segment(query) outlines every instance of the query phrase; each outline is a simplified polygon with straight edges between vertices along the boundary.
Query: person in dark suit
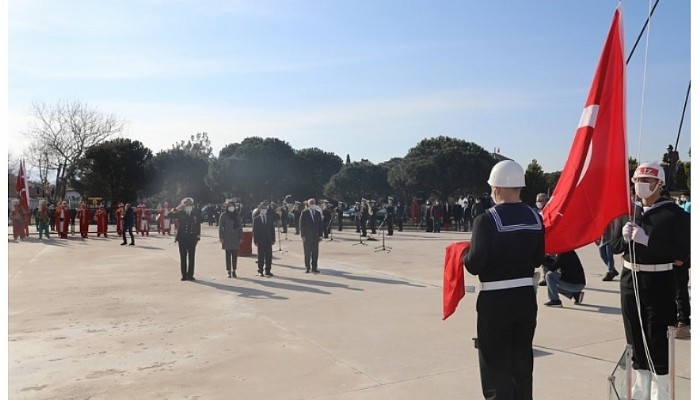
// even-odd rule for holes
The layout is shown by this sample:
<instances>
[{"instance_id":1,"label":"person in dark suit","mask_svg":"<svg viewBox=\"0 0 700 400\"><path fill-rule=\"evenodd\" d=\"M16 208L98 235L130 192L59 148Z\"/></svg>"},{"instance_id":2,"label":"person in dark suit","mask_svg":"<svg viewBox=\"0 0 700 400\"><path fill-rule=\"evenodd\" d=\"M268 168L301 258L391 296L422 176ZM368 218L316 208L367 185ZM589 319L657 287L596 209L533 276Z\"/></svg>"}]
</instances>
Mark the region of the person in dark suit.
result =
<instances>
[{"instance_id":1,"label":"person in dark suit","mask_svg":"<svg viewBox=\"0 0 700 400\"><path fill-rule=\"evenodd\" d=\"M265 201L258 207L259 213L253 220L253 239L258 251L258 276L272 277L271 269L272 257L272 247L275 242L275 231L274 220L268 213L269 202ZM263 274L263 267L265 268Z\"/></svg>"},{"instance_id":2,"label":"person in dark suit","mask_svg":"<svg viewBox=\"0 0 700 400\"><path fill-rule=\"evenodd\" d=\"M130 235L131 241L130 245L135 245L134 238L133 229L135 222L135 216L134 209L132 208L130 203L126 203L123 217L122 228L122 233L123 243L120 245L127 245L126 233L128 231Z\"/></svg>"},{"instance_id":3,"label":"person in dark suit","mask_svg":"<svg viewBox=\"0 0 700 400\"><path fill-rule=\"evenodd\" d=\"M200 238L202 218L201 214L195 211L193 206L194 202L191 197L185 197L171 215L171 219L178 220L178 225L177 234L175 240L179 246L181 270L181 281L194 280L195 260L195 254L196 246Z\"/></svg>"},{"instance_id":4,"label":"person in dark suit","mask_svg":"<svg viewBox=\"0 0 700 400\"><path fill-rule=\"evenodd\" d=\"M319 273L318 266L319 244L323 237L323 230L322 215L316 208L316 200L312 198L307 201L307 207L301 214L299 222L304 252L304 259L307 273L311 272L315 273Z\"/></svg>"}]
</instances>

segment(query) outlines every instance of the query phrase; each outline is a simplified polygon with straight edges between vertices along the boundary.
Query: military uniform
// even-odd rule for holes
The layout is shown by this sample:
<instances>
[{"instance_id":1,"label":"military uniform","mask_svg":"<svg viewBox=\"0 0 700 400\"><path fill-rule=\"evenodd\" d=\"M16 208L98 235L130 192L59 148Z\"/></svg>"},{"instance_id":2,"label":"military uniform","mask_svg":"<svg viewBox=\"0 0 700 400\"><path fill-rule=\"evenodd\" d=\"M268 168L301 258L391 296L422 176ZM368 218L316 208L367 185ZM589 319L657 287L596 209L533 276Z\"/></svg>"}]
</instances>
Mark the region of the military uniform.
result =
<instances>
[{"instance_id":1,"label":"military uniform","mask_svg":"<svg viewBox=\"0 0 700 400\"><path fill-rule=\"evenodd\" d=\"M178 228L175 240L179 246L182 280L194 280L195 262L195 254L196 246L200 238L202 218L197 212L193 211L189 213L181 210L171 214L171 219L176 219L178 222Z\"/></svg>"},{"instance_id":2,"label":"military uniform","mask_svg":"<svg viewBox=\"0 0 700 400\"><path fill-rule=\"evenodd\" d=\"M477 300L477 330L482 390L485 397L491 399L532 399L532 385L533 357L532 342L535 332L537 312L536 295L533 285L533 271L544 262L544 228L541 217L524 203L504 203L494 207L475 219L470 250L462 257L466 268L472 275L478 275L482 287Z\"/></svg>"}]
</instances>

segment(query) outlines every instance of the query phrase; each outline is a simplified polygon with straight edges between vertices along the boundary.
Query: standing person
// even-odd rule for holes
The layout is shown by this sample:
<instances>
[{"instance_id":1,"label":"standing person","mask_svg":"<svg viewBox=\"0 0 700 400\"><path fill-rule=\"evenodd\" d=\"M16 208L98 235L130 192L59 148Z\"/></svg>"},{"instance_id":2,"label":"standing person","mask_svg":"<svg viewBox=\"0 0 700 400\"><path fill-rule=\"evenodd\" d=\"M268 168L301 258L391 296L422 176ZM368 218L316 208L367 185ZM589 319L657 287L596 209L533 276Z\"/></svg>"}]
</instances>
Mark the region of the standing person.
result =
<instances>
[{"instance_id":1,"label":"standing person","mask_svg":"<svg viewBox=\"0 0 700 400\"><path fill-rule=\"evenodd\" d=\"M118 236L122 236L123 226L123 218L125 210L124 209L124 204L120 202L116 211L115 210L116 230Z\"/></svg>"},{"instance_id":2,"label":"standing person","mask_svg":"<svg viewBox=\"0 0 700 400\"><path fill-rule=\"evenodd\" d=\"M100 237L100 235L104 235L105 239L107 236L108 214L105 209L104 204L100 204L98 210L95 214L95 220L97 223L97 237Z\"/></svg>"},{"instance_id":3,"label":"standing person","mask_svg":"<svg viewBox=\"0 0 700 400\"><path fill-rule=\"evenodd\" d=\"M457 201L452 206L452 214L454 221L455 227L455 231L459 232L464 230L462 224L463 220L463 207L461 202Z\"/></svg>"},{"instance_id":4,"label":"standing person","mask_svg":"<svg viewBox=\"0 0 700 400\"><path fill-rule=\"evenodd\" d=\"M218 224L219 232L219 239L225 252L226 268L229 278L233 278L237 277L236 273L237 265L237 253L242 237L243 232L240 214L236 210L233 200L227 200L224 205L224 211L221 213Z\"/></svg>"},{"instance_id":5,"label":"standing person","mask_svg":"<svg viewBox=\"0 0 700 400\"><path fill-rule=\"evenodd\" d=\"M464 221L463 230L465 232L471 231L473 229L473 225L472 208L475 203L475 199L472 195L468 195L465 202L463 204L463 217Z\"/></svg>"},{"instance_id":6,"label":"standing person","mask_svg":"<svg viewBox=\"0 0 700 400\"><path fill-rule=\"evenodd\" d=\"M664 170L657 162L639 164L633 175L634 189L641 202L636 204L633 219L625 224L619 232L615 232L612 242L614 253L623 253L623 268L620 279L622 315L627 343L633 346L632 366L636 373L636 381L632 390L633 399L668 399L669 377L667 327L675 324L677 319L675 269L690 264L690 216L671 201L660 195L665 182ZM638 298L634 293L637 286ZM637 300L641 306L638 310Z\"/></svg>"},{"instance_id":7,"label":"standing person","mask_svg":"<svg viewBox=\"0 0 700 400\"><path fill-rule=\"evenodd\" d=\"M37 220L38 226L39 238L42 239L42 234L45 234L47 239L51 238L49 237L49 227L50 217L47 206L46 200L40 200L37 213Z\"/></svg>"},{"instance_id":8,"label":"standing person","mask_svg":"<svg viewBox=\"0 0 700 400\"><path fill-rule=\"evenodd\" d=\"M56 231L55 226L55 221L56 217L55 215L56 207L52 204L48 206L49 220L49 227L52 232Z\"/></svg>"},{"instance_id":9,"label":"standing person","mask_svg":"<svg viewBox=\"0 0 700 400\"><path fill-rule=\"evenodd\" d=\"M168 234L166 235L170 236L171 229L171 223L169 215L170 211L168 202L164 202L159 211L158 217L158 221L159 233L163 235Z\"/></svg>"},{"instance_id":10,"label":"standing person","mask_svg":"<svg viewBox=\"0 0 700 400\"><path fill-rule=\"evenodd\" d=\"M281 232L286 234L288 229L288 216L289 214L286 202L283 202L280 208L280 212L281 228L282 228Z\"/></svg>"},{"instance_id":11,"label":"standing person","mask_svg":"<svg viewBox=\"0 0 700 400\"><path fill-rule=\"evenodd\" d=\"M318 266L319 244L323 237L323 227L321 214L314 208L316 200L312 198L307 201L307 207L302 213L300 219L300 225L301 237L303 242L304 256L304 260L306 269L306 273L312 272L316 274L319 273Z\"/></svg>"},{"instance_id":12,"label":"standing person","mask_svg":"<svg viewBox=\"0 0 700 400\"><path fill-rule=\"evenodd\" d=\"M394 198L390 196L388 199L388 203L385 209L386 210L385 219L387 227L387 236L393 236L394 228L393 229L394 224L395 212L396 208L394 204Z\"/></svg>"},{"instance_id":13,"label":"standing person","mask_svg":"<svg viewBox=\"0 0 700 400\"><path fill-rule=\"evenodd\" d=\"M299 229L299 220L302 210L301 208L302 206L301 202L297 201L295 201L294 206L292 210L294 226L295 226L295 235L299 235L300 234Z\"/></svg>"},{"instance_id":14,"label":"standing person","mask_svg":"<svg viewBox=\"0 0 700 400\"><path fill-rule=\"evenodd\" d=\"M195 254L196 246L200 238L202 218L200 214L194 210L194 200L190 197L185 197L170 218L178 219L178 229L175 240L178 244L179 248L181 272L181 281L189 280L194 281L195 261Z\"/></svg>"},{"instance_id":15,"label":"standing person","mask_svg":"<svg viewBox=\"0 0 700 400\"><path fill-rule=\"evenodd\" d=\"M12 224L13 232L13 236L14 240L21 239L19 240L24 240L25 236L24 222L25 220L23 211L20 205L19 200L13 200L12 204L12 208L11 212L10 217Z\"/></svg>"},{"instance_id":16,"label":"standing person","mask_svg":"<svg viewBox=\"0 0 700 400\"><path fill-rule=\"evenodd\" d=\"M137 235L141 233L141 229L143 216L143 206L144 205L140 204L136 206L135 215L135 227L136 233Z\"/></svg>"},{"instance_id":17,"label":"standing person","mask_svg":"<svg viewBox=\"0 0 700 400\"><path fill-rule=\"evenodd\" d=\"M440 233L444 212L444 208L437 199L430 208L430 216L432 220L433 232Z\"/></svg>"},{"instance_id":18,"label":"standing person","mask_svg":"<svg viewBox=\"0 0 700 400\"><path fill-rule=\"evenodd\" d=\"M90 221L90 212L85 202L82 202L78 211L77 217L80 221L79 226L79 231L82 238L88 238L88 233Z\"/></svg>"},{"instance_id":19,"label":"standing person","mask_svg":"<svg viewBox=\"0 0 700 400\"><path fill-rule=\"evenodd\" d=\"M533 374L533 355L532 342L536 328L537 308L533 279L534 270L544 262L544 228L541 216L520 200L521 189L525 186L524 171L519 164L511 160L498 162L492 169L488 180L496 206L475 218L470 248L463 256L463 262L468 272L479 277L481 288L477 301L477 330L482 391L485 399L532 399Z\"/></svg>"},{"instance_id":20,"label":"standing person","mask_svg":"<svg viewBox=\"0 0 700 400\"><path fill-rule=\"evenodd\" d=\"M128 231L131 239L130 245L135 245L134 236L133 230L135 222L135 213L133 208L130 203L126 203L124 209L124 213L122 219L122 233L123 243L120 245L127 245L126 234Z\"/></svg>"},{"instance_id":21,"label":"standing person","mask_svg":"<svg viewBox=\"0 0 700 400\"><path fill-rule=\"evenodd\" d=\"M602 280L605 281L613 281L614 277L618 276L619 274L615 267L614 256L611 241L615 231L620 229L622 225L619 218L618 220L611 221L605 229L600 239L596 243L599 248L600 257L607 266L607 271Z\"/></svg>"},{"instance_id":22,"label":"standing person","mask_svg":"<svg viewBox=\"0 0 700 400\"><path fill-rule=\"evenodd\" d=\"M397 203L396 210L396 219L398 227L398 231L401 232L403 231L403 224L405 216L405 209L404 205L402 201L401 201Z\"/></svg>"},{"instance_id":23,"label":"standing person","mask_svg":"<svg viewBox=\"0 0 700 400\"><path fill-rule=\"evenodd\" d=\"M336 207L335 211L337 215L338 225L338 230L340 233L343 229L343 213L345 209L345 203L341 202L338 202L338 206Z\"/></svg>"},{"instance_id":24,"label":"standing person","mask_svg":"<svg viewBox=\"0 0 700 400\"><path fill-rule=\"evenodd\" d=\"M253 238L258 250L258 276L263 276L272 277L271 269L272 259L272 247L275 241L274 221L269 217L267 212L269 204L266 200L258 208L259 212L253 221Z\"/></svg>"},{"instance_id":25,"label":"standing person","mask_svg":"<svg viewBox=\"0 0 700 400\"><path fill-rule=\"evenodd\" d=\"M64 199L58 208L57 206L55 213L56 230L59 234L59 238L67 238L68 232L71 216L67 203Z\"/></svg>"},{"instance_id":26,"label":"standing person","mask_svg":"<svg viewBox=\"0 0 700 400\"><path fill-rule=\"evenodd\" d=\"M75 222L77 215L77 210L73 207L71 207L69 211L71 228L70 226L71 231L71 235L75 234Z\"/></svg>"},{"instance_id":27,"label":"standing person","mask_svg":"<svg viewBox=\"0 0 700 400\"><path fill-rule=\"evenodd\" d=\"M327 200L323 200L322 214L323 226L323 238L328 238L330 234L331 230L332 220L333 211L332 206Z\"/></svg>"}]
</instances>

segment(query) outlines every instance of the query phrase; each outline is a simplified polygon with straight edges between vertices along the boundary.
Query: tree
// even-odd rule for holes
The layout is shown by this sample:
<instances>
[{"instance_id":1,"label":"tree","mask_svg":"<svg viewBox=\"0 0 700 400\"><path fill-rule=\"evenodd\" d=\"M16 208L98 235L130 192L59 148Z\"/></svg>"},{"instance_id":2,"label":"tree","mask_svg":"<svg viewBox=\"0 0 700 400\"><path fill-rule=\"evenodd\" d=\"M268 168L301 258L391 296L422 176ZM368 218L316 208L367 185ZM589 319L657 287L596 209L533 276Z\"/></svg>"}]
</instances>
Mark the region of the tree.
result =
<instances>
[{"instance_id":1,"label":"tree","mask_svg":"<svg viewBox=\"0 0 700 400\"><path fill-rule=\"evenodd\" d=\"M221 200L212 194L204 178L209 170L209 161L201 154L196 154L180 149L172 149L165 151L161 151L152 159L151 164L153 179L149 188L141 193L142 197L156 196L160 202L170 200L171 203L176 203L184 197L193 197L197 203L205 203L213 200L217 201Z\"/></svg>"},{"instance_id":2,"label":"tree","mask_svg":"<svg viewBox=\"0 0 700 400\"><path fill-rule=\"evenodd\" d=\"M128 202L135 202L139 193L143 193L147 188L150 172L148 167L153 156L151 150L143 146L141 142L122 138L104 142L91 147L87 150L84 158L79 161L76 175L72 182L75 189L84 194L102 197L106 204L114 205L117 201Z\"/></svg>"},{"instance_id":3,"label":"tree","mask_svg":"<svg viewBox=\"0 0 700 400\"><path fill-rule=\"evenodd\" d=\"M441 199L445 199L460 192L465 193L477 193L489 189L486 183L490 171L495 162L494 157L481 147L473 143L458 139L441 136L436 138L425 139L412 148L400 163L389 171L389 183L394 187L405 186L408 191L413 192L423 191L434 195Z\"/></svg>"},{"instance_id":4,"label":"tree","mask_svg":"<svg viewBox=\"0 0 700 400\"><path fill-rule=\"evenodd\" d=\"M335 154L323 151L317 148L310 148L296 151L295 155L298 166L297 175L294 179L297 183L291 194L296 198L320 197L323 193L324 186L330 179L334 175L339 172L343 164L342 159Z\"/></svg>"},{"instance_id":5,"label":"tree","mask_svg":"<svg viewBox=\"0 0 700 400\"><path fill-rule=\"evenodd\" d=\"M541 167L538 163L536 159L533 159L526 169L525 174L525 181L526 187L521 190L521 200L529 204L534 205L536 196L539 193L548 193L548 184L547 179Z\"/></svg>"},{"instance_id":6,"label":"tree","mask_svg":"<svg viewBox=\"0 0 700 400\"><path fill-rule=\"evenodd\" d=\"M387 180L387 173L385 168L375 165L368 161L363 161L343 165L339 172L331 177L329 181L324 188L324 193L327 195L349 203L359 200L364 197L369 197L375 199L388 195L389 186Z\"/></svg>"},{"instance_id":7,"label":"tree","mask_svg":"<svg viewBox=\"0 0 700 400\"><path fill-rule=\"evenodd\" d=\"M293 189L298 171L294 150L288 143L276 138L249 137L238 144L230 144L222 149L218 162L210 169L207 181L209 187L219 189L226 197L233 196L238 197L248 204L252 204L267 199L281 199Z\"/></svg>"},{"instance_id":8,"label":"tree","mask_svg":"<svg viewBox=\"0 0 700 400\"><path fill-rule=\"evenodd\" d=\"M125 123L112 115L105 115L97 110L77 101L71 102L66 101L51 105L43 103L34 103L31 112L34 119L25 135L31 140L28 154L35 154L37 158L30 158L33 165L46 172L42 179L48 179L49 171L55 171L55 184L56 190L52 200L64 197L69 179L75 174L78 161L84 156L87 149L102 142L112 136L121 132Z\"/></svg>"},{"instance_id":9,"label":"tree","mask_svg":"<svg viewBox=\"0 0 700 400\"><path fill-rule=\"evenodd\" d=\"M211 158L213 151L210 141L206 132L202 132L195 135L191 135L190 139L186 143L184 139L174 144L172 147L174 149L178 149L182 150L186 153L189 153L195 155L200 155L207 159Z\"/></svg>"}]
</instances>

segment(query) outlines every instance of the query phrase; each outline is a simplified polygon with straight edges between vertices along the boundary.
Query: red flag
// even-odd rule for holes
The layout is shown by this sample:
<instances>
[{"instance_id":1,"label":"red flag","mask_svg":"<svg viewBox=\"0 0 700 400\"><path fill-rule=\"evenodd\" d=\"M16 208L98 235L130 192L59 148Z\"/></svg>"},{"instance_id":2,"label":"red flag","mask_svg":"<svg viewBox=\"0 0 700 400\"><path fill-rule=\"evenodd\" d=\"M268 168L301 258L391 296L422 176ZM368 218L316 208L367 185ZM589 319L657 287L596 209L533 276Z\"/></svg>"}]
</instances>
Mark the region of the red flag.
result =
<instances>
[{"instance_id":1,"label":"red flag","mask_svg":"<svg viewBox=\"0 0 700 400\"><path fill-rule=\"evenodd\" d=\"M20 160L20 166L17 178L15 190L19 196L20 200L20 206L25 210L29 210L29 195L25 169L24 168L24 162Z\"/></svg>"},{"instance_id":2,"label":"red flag","mask_svg":"<svg viewBox=\"0 0 700 400\"><path fill-rule=\"evenodd\" d=\"M568 158L550 201L544 208L542 214L545 225L545 249L547 253L562 253L584 246L599 238L607 225L614 219L629 212L629 195L626 132L624 42L623 37L621 8L615 11L611 26Z\"/></svg>"},{"instance_id":3,"label":"red flag","mask_svg":"<svg viewBox=\"0 0 700 400\"><path fill-rule=\"evenodd\" d=\"M464 275L464 267L461 256L464 252L468 250L470 246L470 242L458 242L450 244L446 249L444 266L443 287L443 321L454 313L459 302L465 294Z\"/></svg>"},{"instance_id":4,"label":"red flag","mask_svg":"<svg viewBox=\"0 0 700 400\"><path fill-rule=\"evenodd\" d=\"M20 168L18 174L15 188L19 198L20 207L25 217L24 226L25 235L29 235L29 221L30 217L29 208L29 195L28 186L24 164L23 159L20 163Z\"/></svg>"}]
</instances>

